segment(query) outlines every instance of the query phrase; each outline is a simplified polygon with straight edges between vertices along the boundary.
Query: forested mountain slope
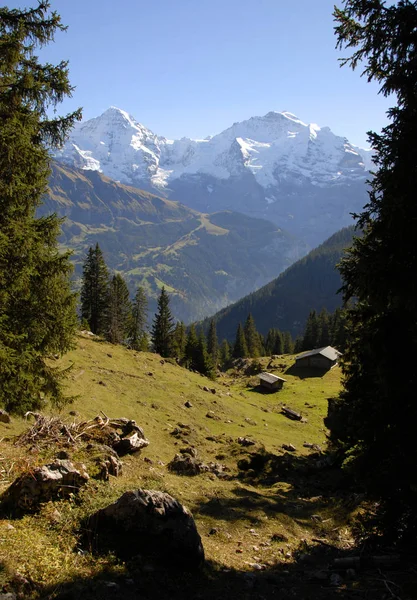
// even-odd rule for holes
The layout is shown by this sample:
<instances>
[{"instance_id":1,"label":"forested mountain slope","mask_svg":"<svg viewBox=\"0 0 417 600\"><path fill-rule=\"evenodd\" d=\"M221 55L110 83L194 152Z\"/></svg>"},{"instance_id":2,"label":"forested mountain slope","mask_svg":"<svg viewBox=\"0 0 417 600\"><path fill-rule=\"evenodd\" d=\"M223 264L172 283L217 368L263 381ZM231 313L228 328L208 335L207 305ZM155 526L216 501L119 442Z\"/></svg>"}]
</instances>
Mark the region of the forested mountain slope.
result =
<instances>
[{"instance_id":1,"label":"forested mountain slope","mask_svg":"<svg viewBox=\"0 0 417 600\"><path fill-rule=\"evenodd\" d=\"M277 328L283 331L290 331L293 337L301 333L310 310L326 308L331 312L342 304L341 295L337 293L341 285L341 278L336 266L342 255L344 249L350 246L354 233L354 226L338 231L322 244L287 269L277 278L268 284L215 314L218 336L233 341L239 322L243 323L250 312L253 316L259 333L266 334L270 328ZM208 328L208 318L203 325Z\"/></svg>"}]
</instances>

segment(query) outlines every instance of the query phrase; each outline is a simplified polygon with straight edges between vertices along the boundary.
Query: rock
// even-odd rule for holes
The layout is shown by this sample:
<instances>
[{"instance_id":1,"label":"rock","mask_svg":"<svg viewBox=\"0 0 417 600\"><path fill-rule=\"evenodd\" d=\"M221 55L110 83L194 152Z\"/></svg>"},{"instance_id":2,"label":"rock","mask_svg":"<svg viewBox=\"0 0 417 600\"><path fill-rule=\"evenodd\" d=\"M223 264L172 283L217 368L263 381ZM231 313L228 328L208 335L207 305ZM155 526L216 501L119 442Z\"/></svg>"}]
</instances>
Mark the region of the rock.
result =
<instances>
[{"instance_id":1,"label":"rock","mask_svg":"<svg viewBox=\"0 0 417 600\"><path fill-rule=\"evenodd\" d=\"M46 502L55 499L63 498L78 492L82 486L86 484L89 478L84 465L79 465L77 469L72 462L66 460L56 460L55 462L39 467L35 467L30 472L25 473L18 477L4 493L1 499L2 506L10 507L11 511L16 510L22 512L32 512L37 510L42 502Z\"/></svg>"},{"instance_id":2,"label":"rock","mask_svg":"<svg viewBox=\"0 0 417 600\"><path fill-rule=\"evenodd\" d=\"M125 437L117 441L112 446L119 456L123 456L127 454L131 454L139 451L149 445L149 440L143 437L139 432L135 432L134 434L128 437Z\"/></svg>"},{"instance_id":3,"label":"rock","mask_svg":"<svg viewBox=\"0 0 417 600\"><path fill-rule=\"evenodd\" d=\"M210 388L210 390L212 394L216 394L216 389L214 388Z\"/></svg>"},{"instance_id":4,"label":"rock","mask_svg":"<svg viewBox=\"0 0 417 600\"><path fill-rule=\"evenodd\" d=\"M292 452L294 452L296 451L296 447L292 444L282 444L282 448L285 450Z\"/></svg>"},{"instance_id":5,"label":"rock","mask_svg":"<svg viewBox=\"0 0 417 600\"><path fill-rule=\"evenodd\" d=\"M210 411L207 412L206 417L212 419L216 420L220 420L220 416L219 418L214 412L210 410Z\"/></svg>"},{"instance_id":6,"label":"rock","mask_svg":"<svg viewBox=\"0 0 417 600\"><path fill-rule=\"evenodd\" d=\"M339 587L342 583L343 581L342 577L337 573L332 573L330 577L330 585L335 587Z\"/></svg>"},{"instance_id":7,"label":"rock","mask_svg":"<svg viewBox=\"0 0 417 600\"><path fill-rule=\"evenodd\" d=\"M166 493L158 491L139 489L138 490L125 492L116 502L98 511L89 518L86 523L88 541L92 544L93 551L100 552L113 551L124 560L140 555L170 567L190 570L200 567L204 561L204 549L191 513L173 497Z\"/></svg>"},{"instance_id":8,"label":"rock","mask_svg":"<svg viewBox=\"0 0 417 600\"><path fill-rule=\"evenodd\" d=\"M206 387L208 386L203 386L203 391L210 392L210 388Z\"/></svg>"},{"instance_id":9,"label":"rock","mask_svg":"<svg viewBox=\"0 0 417 600\"><path fill-rule=\"evenodd\" d=\"M190 401L186 401L184 404L185 407L190 408L193 406L191 402Z\"/></svg>"},{"instance_id":10,"label":"rock","mask_svg":"<svg viewBox=\"0 0 417 600\"><path fill-rule=\"evenodd\" d=\"M218 533L219 532L218 528L213 528L209 531L209 535L214 535Z\"/></svg>"},{"instance_id":11,"label":"rock","mask_svg":"<svg viewBox=\"0 0 417 600\"><path fill-rule=\"evenodd\" d=\"M11 421L10 415L4 410L2 409L0 409L0 422L6 423L10 423Z\"/></svg>"},{"instance_id":12,"label":"rock","mask_svg":"<svg viewBox=\"0 0 417 600\"><path fill-rule=\"evenodd\" d=\"M246 437L239 437L237 440L237 442L241 445L245 447L253 445L255 445L255 443L254 441L249 439Z\"/></svg>"},{"instance_id":13,"label":"rock","mask_svg":"<svg viewBox=\"0 0 417 600\"><path fill-rule=\"evenodd\" d=\"M215 475L219 478L225 479L230 477L226 472L230 470L226 466L216 463L210 462L206 464L199 460L194 456L192 456L187 453L176 454L173 459L168 465L169 470L178 474L191 476L195 476L204 473L211 473Z\"/></svg>"},{"instance_id":14,"label":"rock","mask_svg":"<svg viewBox=\"0 0 417 600\"><path fill-rule=\"evenodd\" d=\"M257 425L257 422L252 419L248 417L246 417L245 420L248 424L255 426Z\"/></svg>"},{"instance_id":15,"label":"rock","mask_svg":"<svg viewBox=\"0 0 417 600\"><path fill-rule=\"evenodd\" d=\"M2 593L0 591L0 600L17 600L17 598L16 594L12 592Z\"/></svg>"},{"instance_id":16,"label":"rock","mask_svg":"<svg viewBox=\"0 0 417 600\"><path fill-rule=\"evenodd\" d=\"M203 465L195 457L188 455L184 455L176 454L173 459L168 465L169 470L178 474L185 475L194 476L199 474L203 472L201 466Z\"/></svg>"},{"instance_id":17,"label":"rock","mask_svg":"<svg viewBox=\"0 0 417 600\"><path fill-rule=\"evenodd\" d=\"M194 458L198 457L197 456L197 450L193 447L186 447L188 448L184 448L180 449L180 453L184 455L188 454Z\"/></svg>"},{"instance_id":18,"label":"rock","mask_svg":"<svg viewBox=\"0 0 417 600\"><path fill-rule=\"evenodd\" d=\"M74 410L70 410L72 411L69 411L69 415L72 416L78 416L78 412Z\"/></svg>"}]
</instances>

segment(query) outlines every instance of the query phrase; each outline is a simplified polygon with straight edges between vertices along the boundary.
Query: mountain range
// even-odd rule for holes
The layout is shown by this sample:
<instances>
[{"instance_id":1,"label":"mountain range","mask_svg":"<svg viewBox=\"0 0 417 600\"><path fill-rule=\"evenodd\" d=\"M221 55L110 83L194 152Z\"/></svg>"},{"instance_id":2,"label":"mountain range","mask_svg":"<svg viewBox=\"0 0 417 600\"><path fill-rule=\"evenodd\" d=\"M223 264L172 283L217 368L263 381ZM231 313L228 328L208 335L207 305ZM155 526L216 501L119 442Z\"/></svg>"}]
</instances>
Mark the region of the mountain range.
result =
<instances>
[{"instance_id":1,"label":"mountain range","mask_svg":"<svg viewBox=\"0 0 417 600\"><path fill-rule=\"evenodd\" d=\"M189 207L203 213L229 210L268 220L296 236L310 247L316 246L337 230L352 223L351 213L360 211L367 200L366 183L372 163L371 152L353 146L346 138L334 134L329 128L305 123L290 112L272 112L237 123L214 136L198 140L186 138L171 140L152 132L125 111L112 107L99 116L76 125L64 147L56 155L56 159L70 166L86 171L97 171L123 184L136 187L170 199L179 200Z\"/></svg>"},{"instance_id":2,"label":"mountain range","mask_svg":"<svg viewBox=\"0 0 417 600\"><path fill-rule=\"evenodd\" d=\"M170 294L172 311L176 318L188 321L200 319L227 305L271 280L306 252L306 246L272 223L230 211L221 211L213 214L201 213L184 205L136 188L115 182L96 170L81 170L59 163L53 163L48 193L40 210L40 215L55 212L66 219L62 227L61 246L72 249L76 280L79 286L83 263L89 246L99 243L109 268L122 274L126 279L132 294L139 284L144 287L150 302L150 315L154 311L160 288L164 285Z\"/></svg>"}]
</instances>

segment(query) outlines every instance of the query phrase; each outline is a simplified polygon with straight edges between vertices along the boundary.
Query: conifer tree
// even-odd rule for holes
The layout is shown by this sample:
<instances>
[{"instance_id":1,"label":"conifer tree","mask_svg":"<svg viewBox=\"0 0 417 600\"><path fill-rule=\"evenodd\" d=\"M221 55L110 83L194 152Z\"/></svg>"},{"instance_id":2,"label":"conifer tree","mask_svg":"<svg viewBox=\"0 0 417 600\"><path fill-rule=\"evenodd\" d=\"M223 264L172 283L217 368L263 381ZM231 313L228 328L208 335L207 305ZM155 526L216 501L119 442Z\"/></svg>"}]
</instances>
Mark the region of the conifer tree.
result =
<instances>
[{"instance_id":1,"label":"conifer tree","mask_svg":"<svg viewBox=\"0 0 417 600\"><path fill-rule=\"evenodd\" d=\"M278 355L280 355L284 353L284 342L282 333L280 330L276 330L276 332L274 344L272 353Z\"/></svg>"},{"instance_id":2,"label":"conifer tree","mask_svg":"<svg viewBox=\"0 0 417 600\"><path fill-rule=\"evenodd\" d=\"M353 54L343 62L355 68L363 61L366 79L378 81L383 96L391 95L395 105L388 112L390 121L381 134L369 133L369 140L375 151L376 172L372 180L368 203L358 218L358 225L364 232L363 237L355 239L352 247L340 264L345 299L354 298L355 302L348 310L348 342L343 361L344 387L337 406L342 427L332 429L332 438L341 440L349 451L349 464L378 503L380 515L384 516L383 530L403 542L415 543L417 531L417 448L415 441L417 371L415 367L417 352L417 252L416 248L417 226L417 154L414 146L417 135L417 3L404 0L387 4L379 0L346 0L343 9L336 9L338 46L353 49Z\"/></svg>"},{"instance_id":3,"label":"conifer tree","mask_svg":"<svg viewBox=\"0 0 417 600\"><path fill-rule=\"evenodd\" d=\"M61 254L58 250L61 220L55 215L37 218L36 212L47 189L49 173L50 151L63 143L74 121L81 118L81 110L62 117L48 117L58 104L72 92L68 77L67 63L62 61L59 65L41 64L35 54L36 49L52 42L57 31L64 29L56 12L48 14L50 3L44 0L36 8L24 10L0 8L0 299L0 402L9 410L21 413L39 408L47 398L57 405L63 404L65 400L60 383L60 371L44 362L51 354L64 354L72 345L76 324L75 297L70 288L69 277L71 270L68 253Z\"/></svg>"},{"instance_id":4,"label":"conifer tree","mask_svg":"<svg viewBox=\"0 0 417 600\"><path fill-rule=\"evenodd\" d=\"M283 353L285 354L289 354L293 353L294 348L294 344L290 333L285 331L282 335L283 339Z\"/></svg>"},{"instance_id":5,"label":"conifer tree","mask_svg":"<svg viewBox=\"0 0 417 600\"><path fill-rule=\"evenodd\" d=\"M244 333L249 356L256 359L260 354L260 350L259 335L256 329L255 322L251 313L249 313L244 326Z\"/></svg>"},{"instance_id":6,"label":"conifer tree","mask_svg":"<svg viewBox=\"0 0 417 600\"><path fill-rule=\"evenodd\" d=\"M265 347L266 353L270 355L274 354L274 349L276 334L276 329L272 328L268 330L265 342Z\"/></svg>"},{"instance_id":7,"label":"conifer tree","mask_svg":"<svg viewBox=\"0 0 417 600\"><path fill-rule=\"evenodd\" d=\"M316 311L312 310L309 314L306 324L305 329L303 340L303 350L309 350L314 349L319 347L318 343L320 338L319 325Z\"/></svg>"},{"instance_id":8,"label":"conifer tree","mask_svg":"<svg viewBox=\"0 0 417 600\"><path fill-rule=\"evenodd\" d=\"M324 307L317 316L318 326L318 335L319 337L317 343L317 347L324 347L330 345L330 316L328 311Z\"/></svg>"},{"instance_id":9,"label":"conifer tree","mask_svg":"<svg viewBox=\"0 0 417 600\"><path fill-rule=\"evenodd\" d=\"M191 324L188 334L187 339L185 351L185 356L186 364L189 369L197 370L197 366L198 340L195 325Z\"/></svg>"},{"instance_id":10,"label":"conifer tree","mask_svg":"<svg viewBox=\"0 0 417 600\"><path fill-rule=\"evenodd\" d=\"M185 357L186 351L187 338L186 329L184 322L180 321L181 322L177 322L174 330L173 339L174 354L181 364L183 362Z\"/></svg>"},{"instance_id":11,"label":"conifer tree","mask_svg":"<svg viewBox=\"0 0 417 600\"><path fill-rule=\"evenodd\" d=\"M106 327L105 336L108 341L114 344L120 344L128 337L129 323L131 319L131 304L129 298L129 292L125 281L120 274L115 274L111 280L109 288L108 299L108 303L106 315Z\"/></svg>"},{"instance_id":12,"label":"conifer tree","mask_svg":"<svg viewBox=\"0 0 417 600\"><path fill-rule=\"evenodd\" d=\"M95 334L104 334L106 330L107 315L107 311L109 304L109 273L101 250L98 243L94 247L90 247L83 265L83 272L81 292L81 316L89 325L91 331Z\"/></svg>"},{"instance_id":13,"label":"conifer tree","mask_svg":"<svg viewBox=\"0 0 417 600\"><path fill-rule=\"evenodd\" d=\"M164 358L172 356L173 350L173 334L174 326L173 319L169 305L170 299L163 285L158 301L157 312L154 318L152 328L152 340L154 351L158 353Z\"/></svg>"},{"instance_id":14,"label":"conifer tree","mask_svg":"<svg viewBox=\"0 0 417 600\"><path fill-rule=\"evenodd\" d=\"M128 336L129 338L129 346L133 349L139 351L146 351L148 348L148 340L146 328L147 320L148 301L143 287L139 286L137 289L132 305Z\"/></svg>"},{"instance_id":15,"label":"conifer tree","mask_svg":"<svg viewBox=\"0 0 417 600\"><path fill-rule=\"evenodd\" d=\"M244 358L248 357L248 350L244 333L244 330L240 322L236 333L236 337L233 352L233 358Z\"/></svg>"},{"instance_id":16,"label":"conifer tree","mask_svg":"<svg viewBox=\"0 0 417 600\"><path fill-rule=\"evenodd\" d=\"M215 377L215 372L211 357L207 350L207 345L205 336L203 331L201 331L198 340L196 356L196 360L195 369L200 373L212 379L216 378Z\"/></svg>"},{"instance_id":17,"label":"conifer tree","mask_svg":"<svg viewBox=\"0 0 417 600\"><path fill-rule=\"evenodd\" d=\"M207 349L210 356L214 368L217 368L218 358L218 350L219 352L217 335L216 328L216 324L213 318L210 323L207 341Z\"/></svg>"},{"instance_id":18,"label":"conifer tree","mask_svg":"<svg viewBox=\"0 0 417 600\"><path fill-rule=\"evenodd\" d=\"M231 357L231 351L230 346L227 340L225 339L224 338L220 347L220 354L219 352L221 366L224 368L229 364Z\"/></svg>"}]
</instances>

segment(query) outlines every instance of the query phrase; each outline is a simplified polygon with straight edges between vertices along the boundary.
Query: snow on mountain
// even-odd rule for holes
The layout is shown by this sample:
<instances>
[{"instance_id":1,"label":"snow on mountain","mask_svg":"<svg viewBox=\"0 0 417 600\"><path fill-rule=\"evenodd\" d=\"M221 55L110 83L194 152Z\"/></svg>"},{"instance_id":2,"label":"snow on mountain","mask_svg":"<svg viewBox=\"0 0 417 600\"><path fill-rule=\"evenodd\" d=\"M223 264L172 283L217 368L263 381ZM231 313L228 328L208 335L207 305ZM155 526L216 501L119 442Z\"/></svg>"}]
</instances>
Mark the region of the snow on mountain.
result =
<instances>
[{"instance_id":1,"label":"snow on mountain","mask_svg":"<svg viewBox=\"0 0 417 600\"><path fill-rule=\"evenodd\" d=\"M199 210L210 212L229 208L273 220L297 234L303 233L312 242L321 241L339 227L349 224L350 214L359 208L355 202L350 207L345 188L354 186L362 189L372 163L371 153L354 146L345 138L333 134L329 128L305 123L290 112L272 112L237 123L217 135L201 140L185 138L170 140L155 134L121 109L112 107L98 117L76 125L69 139L56 158L79 168L97 170L117 181L158 192L170 197L177 198ZM310 235L305 228L314 230Z\"/></svg>"}]
</instances>

